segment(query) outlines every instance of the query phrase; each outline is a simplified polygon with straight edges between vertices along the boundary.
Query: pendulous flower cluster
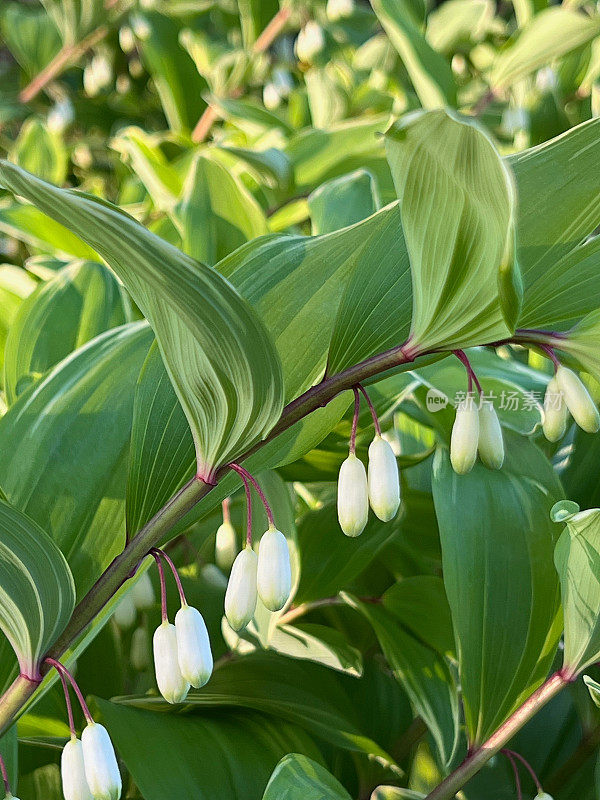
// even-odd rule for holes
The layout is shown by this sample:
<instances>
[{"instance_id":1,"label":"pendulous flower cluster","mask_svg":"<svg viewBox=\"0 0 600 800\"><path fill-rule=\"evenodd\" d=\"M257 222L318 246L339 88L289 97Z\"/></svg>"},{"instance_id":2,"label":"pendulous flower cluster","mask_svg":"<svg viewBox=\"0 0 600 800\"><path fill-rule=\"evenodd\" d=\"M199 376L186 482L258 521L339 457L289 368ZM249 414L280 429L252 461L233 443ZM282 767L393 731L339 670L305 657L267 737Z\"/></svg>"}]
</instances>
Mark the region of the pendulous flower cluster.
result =
<instances>
[{"instance_id":1,"label":"pendulous flower cluster","mask_svg":"<svg viewBox=\"0 0 600 800\"><path fill-rule=\"evenodd\" d=\"M596 433L600 428L600 414L586 387L574 371L562 365L557 365L555 375L548 383L544 400L544 413L543 430L547 439L552 442L558 441L565 433L570 413L577 424L585 431L589 433Z\"/></svg>"},{"instance_id":2,"label":"pendulous flower cluster","mask_svg":"<svg viewBox=\"0 0 600 800\"><path fill-rule=\"evenodd\" d=\"M504 445L501 427L492 401L482 399L478 405L473 392L469 392L464 400L459 403L456 409L456 416L452 430L450 448L450 456L453 469L458 474L464 475L471 471L479 455L483 464L490 469L500 469L504 461Z\"/></svg>"}]
</instances>

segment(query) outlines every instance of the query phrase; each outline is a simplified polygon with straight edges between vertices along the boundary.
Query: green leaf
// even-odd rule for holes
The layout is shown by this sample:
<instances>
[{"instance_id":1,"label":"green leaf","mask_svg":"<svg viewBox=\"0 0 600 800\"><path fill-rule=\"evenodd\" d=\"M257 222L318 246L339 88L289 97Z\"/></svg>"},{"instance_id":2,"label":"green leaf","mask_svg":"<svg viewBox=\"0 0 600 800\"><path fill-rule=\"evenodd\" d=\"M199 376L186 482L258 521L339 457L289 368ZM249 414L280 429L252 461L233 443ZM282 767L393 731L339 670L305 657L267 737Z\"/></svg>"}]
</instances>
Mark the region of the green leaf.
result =
<instances>
[{"instance_id":1,"label":"green leaf","mask_svg":"<svg viewBox=\"0 0 600 800\"><path fill-rule=\"evenodd\" d=\"M0 205L0 230L7 235L50 254L61 256L98 260L97 253L69 230L33 206L11 203L3 201Z\"/></svg>"},{"instance_id":2,"label":"green leaf","mask_svg":"<svg viewBox=\"0 0 600 800\"><path fill-rule=\"evenodd\" d=\"M519 322L520 327L563 331L600 305L600 288L597 280L599 239L586 240L600 223L600 193L593 172L600 156L600 120L594 119L583 123L547 143L510 157L508 161L515 175L519 201L517 207L517 259L523 278L524 300ZM556 204L556 196L561 198L560 204Z\"/></svg>"},{"instance_id":3,"label":"green leaf","mask_svg":"<svg viewBox=\"0 0 600 800\"><path fill-rule=\"evenodd\" d=\"M358 170L352 173L333 179L323 184L308 197L308 204L311 218L313 235L331 232L348 226L358 222L372 215L380 206L377 187L374 177L365 170Z\"/></svg>"},{"instance_id":4,"label":"green leaf","mask_svg":"<svg viewBox=\"0 0 600 800\"><path fill-rule=\"evenodd\" d=\"M282 655L316 663L346 674L356 677L361 677L363 670L361 652L350 645L343 634L333 628L313 623L301 623L296 625L278 624L270 636L269 648Z\"/></svg>"},{"instance_id":5,"label":"green leaf","mask_svg":"<svg viewBox=\"0 0 600 800\"><path fill-rule=\"evenodd\" d=\"M270 779L263 796L263 800L310 800L351 800L350 796L339 782L325 769L314 761L300 754L292 753L285 756L277 765Z\"/></svg>"},{"instance_id":6,"label":"green leaf","mask_svg":"<svg viewBox=\"0 0 600 800\"><path fill-rule=\"evenodd\" d=\"M564 667L570 674L577 674L599 660L600 652L600 509L591 509L580 512L577 504L570 501L565 501L554 506L551 511L554 522L567 523L556 545L555 562L560 579L564 620Z\"/></svg>"},{"instance_id":7,"label":"green leaf","mask_svg":"<svg viewBox=\"0 0 600 800\"><path fill-rule=\"evenodd\" d=\"M436 576L418 575L405 578L395 583L382 596L383 605L397 620L417 638L442 655L452 655L454 651L454 641L451 615L443 581Z\"/></svg>"},{"instance_id":8,"label":"green leaf","mask_svg":"<svg viewBox=\"0 0 600 800\"><path fill-rule=\"evenodd\" d=\"M206 106L203 95L208 87L206 81L200 76L192 58L179 41L179 27L177 22L158 12L147 11L142 14L137 13L133 19L133 29L139 44L141 57L156 86L164 112L171 130L176 133L181 133L192 129Z\"/></svg>"},{"instance_id":9,"label":"green leaf","mask_svg":"<svg viewBox=\"0 0 600 800\"><path fill-rule=\"evenodd\" d=\"M407 693L417 713L421 716L431 732L442 764L448 765L452 759L458 743L459 724L458 719L458 699L456 686L445 660L429 647L423 644L401 626L394 616L382 605L363 602L352 596L344 593L344 597L350 606L363 614L373 627L385 657L392 671Z\"/></svg>"},{"instance_id":10,"label":"green leaf","mask_svg":"<svg viewBox=\"0 0 600 800\"><path fill-rule=\"evenodd\" d=\"M549 510L563 492L550 463L529 440L505 430L506 462L501 471L491 471L478 463L469 475L459 476L452 470L447 451L441 448L435 458L433 473L433 492L441 539L445 588L452 613L466 721L470 740L475 745L485 741L546 677L561 633L557 576L553 567L554 532L549 520ZM519 597L519 603L507 603L507 597Z\"/></svg>"},{"instance_id":11,"label":"green leaf","mask_svg":"<svg viewBox=\"0 0 600 800\"><path fill-rule=\"evenodd\" d=\"M288 659L272 654L253 654L224 664L215 670L209 683L203 689L190 691L183 710L190 712L202 709L231 708L251 709L303 727L312 735L352 752L368 754L379 762L396 769L393 759L377 744L362 734L357 726L354 709L349 695L344 690L338 676L332 671L308 662ZM122 703L143 708L165 708L166 702L160 697L141 696L119 699Z\"/></svg>"},{"instance_id":12,"label":"green leaf","mask_svg":"<svg viewBox=\"0 0 600 800\"><path fill-rule=\"evenodd\" d=\"M10 330L5 351L5 386L8 402L12 403L26 388L71 352L106 330L123 324L131 318L130 301L119 283L107 268L98 263L79 261L62 268L50 280L43 284L23 303Z\"/></svg>"},{"instance_id":13,"label":"green leaf","mask_svg":"<svg viewBox=\"0 0 600 800\"><path fill-rule=\"evenodd\" d=\"M30 117L23 125L15 142L10 152L10 159L21 167L43 179L55 183L60 184L65 180L68 160L67 152L61 135L51 130L38 118Z\"/></svg>"},{"instance_id":14,"label":"green leaf","mask_svg":"<svg viewBox=\"0 0 600 800\"><path fill-rule=\"evenodd\" d=\"M298 727L256 712L224 711L217 715L173 715L132 708L97 699L98 708L116 746L140 792L146 800L163 800L167 797L201 800L243 800L260 797L277 762L288 752L299 751L318 759L320 754L316 746L305 732Z\"/></svg>"},{"instance_id":15,"label":"green leaf","mask_svg":"<svg viewBox=\"0 0 600 800\"><path fill-rule=\"evenodd\" d=\"M511 176L490 140L472 121L444 111L411 114L393 125L386 135L387 152L402 210L402 222L412 270L413 302L411 345L421 349L455 349L509 337L511 324L516 319L515 266L512 259L515 195Z\"/></svg>"},{"instance_id":16,"label":"green leaf","mask_svg":"<svg viewBox=\"0 0 600 800\"><path fill-rule=\"evenodd\" d=\"M3 735L0 741L0 755L3 759L6 766L11 786L16 792L17 787L18 771L18 750L17 727L14 723Z\"/></svg>"},{"instance_id":17,"label":"green leaf","mask_svg":"<svg viewBox=\"0 0 600 800\"><path fill-rule=\"evenodd\" d=\"M75 603L75 588L72 575L64 556L49 536L31 519L0 499L0 626L18 657L21 673L32 678L38 677L40 659L62 632L71 616Z\"/></svg>"},{"instance_id":18,"label":"green leaf","mask_svg":"<svg viewBox=\"0 0 600 800\"><path fill-rule=\"evenodd\" d=\"M583 675L583 681L587 688L589 692L591 698L594 703L597 707L600 707L600 684L588 675Z\"/></svg>"},{"instance_id":19,"label":"green leaf","mask_svg":"<svg viewBox=\"0 0 600 800\"><path fill-rule=\"evenodd\" d=\"M271 341L259 318L251 308L217 272L193 260L151 233L115 206L90 196L54 188L4 161L0 169L0 180L13 191L25 197L79 234L100 252L124 283L153 327L166 366L193 432L199 473L209 479L219 464L225 463L265 436L278 419L284 401L280 363Z\"/></svg>"},{"instance_id":20,"label":"green leaf","mask_svg":"<svg viewBox=\"0 0 600 800\"><path fill-rule=\"evenodd\" d=\"M36 282L25 270L12 265L0 265L0 371L2 370L5 354L5 347L7 336L22 303L36 287Z\"/></svg>"},{"instance_id":21,"label":"green leaf","mask_svg":"<svg viewBox=\"0 0 600 800\"><path fill-rule=\"evenodd\" d=\"M56 27L43 9L39 7L29 7L14 3L10 3L0 10L0 25L2 36L11 52L30 78L38 74L52 59L57 53L61 45L61 38Z\"/></svg>"},{"instance_id":22,"label":"green leaf","mask_svg":"<svg viewBox=\"0 0 600 800\"><path fill-rule=\"evenodd\" d=\"M578 366L593 376L596 380L600 380L600 308L587 314L564 338L553 338L552 343L559 349L563 351L576 360Z\"/></svg>"},{"instance_id":23,"label":"green leaf","mask_svg":"<svg viewBox=\"0 0 600 800\"><path fill-rule=\"evenodd\" d=\"M456 105L456 87L450 65L442 55L430 46L420 28L420 23L407 0L372 0L372 7L401 58L408 73L421 103L424 108L434 108Z\"/></svg>"},{"instance_id":24,"label":"green leaf","mask_svg":"<svg viewBox=\"0 0 600 800\"><path fill-rule=\"evenodd\" d=\"M62 800L62 794L60 770L57 764L47 764L22 777L19 784L19 792L25 800Z\"/></svg>"},{"instance_id":25,"label":"green leaf","mask_svg":"<svg viewBox=\"0 0 600 800\"><path fill-rule=\"evenodd\" d=\"M541 10L517 35L514 40L498 53L491 70L490 83L495 88L509 87L535 70L563 56L588 42L600 33L600 23L597 19L577 11L562 7Z\"/></svg>"},{"instance_id":26,"label":"green leaf","mask_svg":"<svg viewBox=\"0 0 600 800\"><path fill-rule=\"evenodd\" d=\"M264 29L279 10L279 5L278 0L239 0L237 2L244 45L245 49L250 50L257 38Z\"/></svg>"},{"instance_id":27,"label":"green leaf","mask_svg":"<svg viewBox=\"0 0 600 800\"><path fill-rule=\"evenodd\" d=\"M502 28L502 22L494 17L494 4L488 0L448 0L430 12L427 21L427 41L435 50L452 55L463 46L475 43L484 39L487 33L492 31L496 32Z\"/></svg>"},{"instance_id":28,"label":"green leaf","mask_svg":"<svg viewBox=\"0 0 600 800\"><path fill-rule=\"evenodd\" d=\"M215 159L199 153L194 159L186 178L181 199L174 211L175 222L182 234L182 249L191 256L210 265L215 264L238 247L253 238L268 233L266 218L261 208L239 179Z\"/></svg>"},{"instance_id":29,"label":"green leaf","mask_svg":"<svg viewBox=\"0 0 600 800\"><path fill-rule=\"evenodd\" d=\"M145 323L131 323L100 335L60 363L16 401L0 421L0 483L11 503L43 526L65 555L75 579L78 597L82 597L124 545L124 496L135 382L151 341L151 332Z\"/></svg>"}]
</instances>

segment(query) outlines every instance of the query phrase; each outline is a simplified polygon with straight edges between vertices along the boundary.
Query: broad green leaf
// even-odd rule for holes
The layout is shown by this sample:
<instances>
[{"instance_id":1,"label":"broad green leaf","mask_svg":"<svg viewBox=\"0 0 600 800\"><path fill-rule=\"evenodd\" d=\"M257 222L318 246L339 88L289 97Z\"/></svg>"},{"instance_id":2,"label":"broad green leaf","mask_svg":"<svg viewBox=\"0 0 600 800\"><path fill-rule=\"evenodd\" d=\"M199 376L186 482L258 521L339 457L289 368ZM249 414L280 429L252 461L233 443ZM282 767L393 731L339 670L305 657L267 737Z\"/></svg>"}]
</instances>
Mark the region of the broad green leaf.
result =
<instances>
[{"instance_id":1,"label":"broad green leaf","mask_svg":"<svg viewBox=\"0 0 600 800\"><path fill-rule=\"evenodd\" d=\"M406 691L416 711L427 725L434 740L440 760L443 765L449 765L457 746L459 729L457 689L447 664L442 657L407 631L389 611L378 603L365 603L348 594L343 594L349 605L363 614L373 627L385 657L394 675Z\"/></svg>"},{"instance_id":2,"label":"broad green leaf","mask_svg":"<svg viewBox=\"0 0 600 800\"><path fill-rule=\"evenodd\" d=\"M12 725L3 735L0 741L0 755L4 760L7 770L11 786L15 791L17 790L18 770L18 750L17 725Z\"/></svg>"},{"instance_id":3,"label":"broad green leaf","mask_svg":"<svg viewBox=\"0 0 600 800\"><path fill-rule=\"evenodd\" d=\"M7 336L22 303L36 288L36 282L25 270L9 264L0 266L0 370L3 366L5 353L5 347Z\"/></svg>"},{"instance_id":4,"label":"broad green leaf","mask_svg":"<svg viewBox=\"0 0 600 800\"><path fill-rule=\"evenodd\" d=\"M28 76L32 78L40 72L52 59L57 53L61 45L60 35L55 25L42 8L37 6L29 7L14 3L7 3L4 8L0 9L0 27L4 41L17 61L23 68Z\"/></svg>"},{"instance_id":5,"label":"broad green leaf","mask_svg":"<svg viewBox=\"0 0 600 800\"><path fill-rule=\"evenodd\" d=\"M22 674L35 678L39 675L39 661L63 630L71 616L75 603L75 588L72 575L64 556L49 536L30 518L0 499L0 627L17 655Z\"/></svg>"},{"instance_id":6,"label":"broad green leaf","mask_svg":"<svg viewBox=\"0 0 600 800\"><path fill-rule=\"evenodd\" d=\"M62 800L63 796L62 791L60 770L57 764L48 764L37 768L32 772L22 777L19 783L19 793L24 800Z\"/></svg>"},{"instance_id":7,"label":"broad green leaf","mask_svg":"<svg viewBox=\"0 0 600 800\"><path fill-rule=\"evenodd\" d=\"M96 703L118 751L145 800L163 800L167 797L201 800L246 800L260 797L277 762L287 753L300 751L313 758L321 759L319 751L309 736L299 727L256 712L224 711L216 715L173 715L132 708L98 699Z\"/></svg>"},{"instance_id":8,"label":"broad green leaf","mask_svg":"<svg viewBox=\"0 0 600 800\"><path fill-rule=\"evenodd\" d=\"M583 681L587 688L589 692L591 698L594 703L597 707L600 707L600 684L588 675L583 675Z\"/></svg>"},{"instance_id":9,"label":"broad green leaf","mask_svg":"<svg viewBox=\"0 0 600 800\"><path fill-rule=\"evenodd\" d=\"M0 181L75 231L99 251L122 280L154 329L163 359L193 432L199 473L209 479L219 464L225 463L265 436L278 419L283 403L283 391L280 363L269 336L254 311L217 272L185 255L144 228L115 206L87 195L57 189L5 162L0 169Z\"/></svg>"},{"instance_id":10,"label":"broad green leaf","mask_svg":"<svg viewBox=\"0 0 600 800\"><path fill-rule=\"evenodd\" d=\"M456 104L456 87L450 65L442 55L431 47L420 28L420 23L407 0L372 0L371 4L389 38L399 54L409 75L423 108L438 108L448 105L452 106Z\"/></svg>"},{"instance_id":11,"label":"broad green leaf","mask_svg":"<svg viewBox=\"0 0 600 800\"><path fill-rule=\"evenodd\" d=\"M319 129L327 128L343 119L346 115L347 107L347 102L346 98L336 74L336 69L331 65L320 66L314 65L308 69L304 77L313 127Z\"/></svg>"},{"instance_id":12,"label":"broad green leaf","mask_svg":"<svg viewBox=\"0 0 600 800\"><path fill-rule=\"evenodd\" d=\"M543 10L532 19L497 55L490 76L490 83L495 88L509 87L535 70L563 56L588 42L600 34L600 21L581 12L562 7L556 7Z\"/></svg>"},{"instance_id":13,"label":"broad green leaf","mask_svg":"<svg viewBox=\"0 0 600 800\"><path fill-rule=\"evenodd\" d=\"M518 193L517 216L517 260L522 274L524 289L523 308L519 318L519 327L563 331L600 305L600 291L597 280L598 264L598 239L586 239L600 223L600 194L594 172L600 153L600 120L594 119L583 123L547 143L510 157L508 163L514 172ZM560 204L555 203L557 196L561 198Z\"/></svg>"},{"instance_id":14,"label":"broad green leaf","mask_svg":"<svg viewBox=\"0 0 600 800\"><path fill-rule=\"evenodd\" d=\"M181 712L196 712L202 709L233 708L251 709L303 727L312 735L352 752L368 754L384 765L394 767L394 761L381 747L360 732L350 695L344 690L338 676L332 671L316 665L269 654L254 654L224 663L215 670L209 683L201 689L191 691ZM166 703L162 697L141 696L119 699L122 703L143 708L165 709Z\"/></svg>"},{"instance_id":15,"label":"broad green leaf","mask_svg":"<svg viewBox=\"0 0 600 800\"><path fill-rule=\"evenodd\" d=\"M578 365L584 370L592 375L596 380L600 380L600 308L588 313L565 337L551 337L550 341L554 346L563 351L576 360Z\"/></svg>"},{"instance_id":16,"label":"broad green leaf","mask_svg":"<svg viewBox=\"0 0 600 800\"><path fill-rule=\"evenodd\" d=\"M451 655L454 651L452 620L443 582L439 577L427 575L418 575L399 580L382 595L382 602L385 608L407 629L418 639L442 655Z\"/></svg>"},{"instance_id":17,"label":"broad green leaf","mask_svg":"<svg viewBox=\"0 0 600 800\"><path fill-rule=\"evenodd\" d=\"M574 675L600 660L600 509L579 510L578 505L570 500L557 504L551 509L554 522L566 524L556 546L555 555L556 568L560 577L564 622L564 668Z\"/></svg>"},{"instance_id":18,"label":"broad green leaf","mask_svg":"<svg viewBox=\"0 0 600 800\"><path fill-rule=\"evenodd\" d=\"M309 196L308 203L311 219L313 235L331 232L348 226L358 222L372 215L379 207L378 189L373 176L365 170L358 170L352 173L331 180L323 184Z\"/></svg>"},{"instance_id":19,"label":"broad green leaf","mask_svg":"<svg viewBox=\"0 0 600 800\"><path fill-rule=\"evenodd\" d=\"M175 222L182 234L182 249L188 254L205 263L213 265L244 243L268 232L266 217L257 202L243 185L230 171L209 155L198 154L193 161L186 178L181 199L174 211Z\"/></svg>"},{"instance_id":20,"label":"broad green leaf","mask_svg":"<svg viewBox=\"0 0 600 800\"><path fill-rule=\"evenodd\" d=\"M361 677L363 669L361 652L349 644L344 635L335 629L323 625L312 623L300 623L295 625L278 624L271 634L269 642L269 648L284 656L313 662L355 677Z\"/></svg>"},{"instance_id":21,"label":"broad green leaf","mask_svg":"<svg viewBox=\"0 0 600 800\"><path fill-rule=\"evenodd\" d=\"M260 34L279 10L279 0L238 0L237 4L238 8L244 46L249 51Z\"/></svg>"},{"instance_id":22,"label":"broad green leaf","mask_svg":"<svg viewBox=\"0 0 600 800\"><path fill-rule=\"evenodd\" d=\"M412 270L413 312L410 342L417 350L443 348L449 350L506 338L516 317L518 302L515 286L517 278L512 257L515 195L511 176L490 140L472 121L444 111L411 114L393 125L386 135L387 152L402 210L402 223Z\"/></svg>"},{"instance_id":23,"label":"broad green leaf","mask_svg":"<svg viewBox=\"0 0 600 800\"><path fill-rule=\"evenodd\" d=\"M269 187L279 191L285 196L290 189L292 181L291 167L288 156L281 150L274 148L259 151L231 146L220 145L219 150L244 161L255 170L260 177Z\"/></svg>"},{"instance_id":24,"label":"broad green leaf","mask_svg":"<svg viewBox=\"0 0 600 800\"><path fill-rule=\"evenodd\" d=\"M26 388L71 352L106 330L123 324L131 318L130 301L119 283L107 268L96 262L74 262L58 271L50 280L40 286L22 305L9 332L5 355L5 386L8 402L12 403Z\"/></svg>"},{"instance_id":25,"label":"broad green leaf","mask_svg":"<svg viewBox=\"0 0 600 800\"><path fill-rule=\"evenodd\" d=\"M342 589L349 588L356 577L368 567L386 545L393 539L398 536L401 529L401 522L382 523L372 515L363 534L356 540L350 539L343 534L339 526L335 504L330 504L321 509L306 513L302 518L298 531L298 538L302 561L302 570L300 582L295 600L297 604L334 596Z\"/></svg>"},{"instance_id":26,"label":"broad green leaf","mask_svg":"<svg viewBox=\"0 0 600 800\"><path fill-rule=\"evenodd\" d=\"M23 168L39 177L54 183L61 184L65 180L67 168L67 152L62 137L59 133L52 131L38 118L30 117L23 125L15 142L10 152L10 159Z\"/></svg>"},{"instance_id":27,"label":"broad green leaf","mask_svg":"<svg viewBox=\"0 0 600 800\"><path fill-rule=\"evenodd\" d=\"M494 17L494 4L489 0L447 0L428 15L426 39L435 50L451 55L463 45L468 45L482 40L490 30L495 32L502 29L502 22Z\"/></svg>"},{"instance_id":28,"label":"broad green leaf","mask_svg":"<svg viewBox=\"0 0 600 800\"><path fill-rule=\"evenodd\" d=\"M109 563L123 548L125 540L124 498L135 383L151 341L151 332L145 323L131 323L100 335L61 362L17 400L0 421L0 482L10 503L31 517L46 530L65 555L75 578L78 597L82 597Z\"/></svg>"},{"instance_id":29,"label":"broad green leaf","mask_svg":"<svg viewBox=\"0 0 600 800\"><path fill-rule=\"evenodd\" d=\"M561 633L558 583L552 560L555 537L549 518L550 507L563 495L560 484L549 462L529 440L505 430L506 460L502 470L492 471L477 463L470 475L459 476L452 469L446 449L440 449L436 455L433 471L433 492L441 539L445 588L452 613L466 722L470 741L476 745L491 735L546 677ZM507 597L519 597L519 603L507 603Z\"/></svg>"},{"instance_id":30,"label":"broad green leaf","mask_svg":"<svg viewBox=\"0 0 600 800\"><path fill-rule=\"evenodd\" d=\"M406 788L390 786L379 786L372 794L370 800L425 800L426 795L420 792L414 791Z\"/></svg>"},{"instance_id":31,"label":"broad green leaf","mask_svg":"<svg viewBox=\"0 0 600 800\"><path fill-rule=\"evenodd\" d=\"M265 790L262 800L281 800L285 798L289 800L351 800L350 796L341 784L322 766L303 755L292 753L283 758L276 767Z\"/></svg>"},{"instance_id":32,"label":"broad green leaf","mask_svg":"<svg viewBox=\"0 0 600 800\"><path fill-rule=\"evenodd\" d=\"M136 13L133 19L133 29L139 44L142 59L149 73L151 74L170 128L174 133L181 133L192 129L206 106L203 95L207 87L206 81L200 76L192 58L179 41L179 28L176 22L165 15L151 11L146 11L142 14Z\"/></svg>"},{"instance_id":33,"label":"broad green leaf","mask_svg":"<svg viewBox=\"0 0 600 800\"><path fill-rule=\"evenodd\" d=\"M52 255L98 260L97 254L77 236L61 224L52 219L33 206L11 203L4 200L0 204L0 230L7 235Z\"/></svg>"},{"instance_id":34,"label":"broad green leaf","mask_svg":"<svg viewBox=\"0 0 600 800\"><path fill-rule=\"evenodd\" d=\"M581 507L587 508L594 507L600 507L600 473L596 468L600 458L600 437L595 434L588 434L576 426L572 442L572 454L561 476L566 496L575 501Z\"/></svg>"},{"instance_id":35,"label":"broad green leaf","mask_svg":"<svg viewBox=\"0 0 600 800\"><path fill-rule=\"evenodd\" d=\"M293 129L283 117L266 109L263 104L252 100L231 98L213 97L211 103L225 119L230 119L244 123L244 127L251 129L253 133L260 133L280 129L287 134L291 134Z\"/></svg>"}]
</instances>

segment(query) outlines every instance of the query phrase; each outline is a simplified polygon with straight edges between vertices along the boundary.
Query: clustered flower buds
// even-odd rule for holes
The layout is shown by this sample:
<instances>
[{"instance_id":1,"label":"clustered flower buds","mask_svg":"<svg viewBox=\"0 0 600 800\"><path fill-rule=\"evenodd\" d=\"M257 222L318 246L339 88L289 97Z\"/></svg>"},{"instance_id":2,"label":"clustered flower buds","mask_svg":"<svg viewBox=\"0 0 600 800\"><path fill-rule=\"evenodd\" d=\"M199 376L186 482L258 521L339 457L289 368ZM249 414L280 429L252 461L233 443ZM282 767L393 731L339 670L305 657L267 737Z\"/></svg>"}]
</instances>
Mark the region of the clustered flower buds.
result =
<instances>
[{"instance_id":1,"label":"clustered flower buds","mask_svg":"<svg viewBox=\"0 0 600 800\"><path fill-rule=\"evenodd\" d=\"M574 371L562 365L558 365L553 379L548 382L544 403L544 420L543 429L546 436L550 441L558 441L565 432L569 411L580 428L589 433L596 433L600 428L600 414L586 387Z\"/></svg>"},{"instance_id":2,"label":"clustered flower buds","mask_svg":"<svg viewBox=\"0 0 600 800\"><path fill-rule=\"evenodd\" d=\"M314 59L323 49L325 45L325 39L323 30L319 24L313 20L309 20L299 33L295 45L296 54L299 60L308 64L312 63Z\"/></svg>"},{"instance_id":3,"label":"clustered flower buds","mask_svg":"<svg viewBox=\"0 0 600 800\"><path fill-rule=\"evenodd\" d=\"M161 588L162 622L153 635L153 650L155 673L158 688L164 699L173 705L184 701L191 687L200 688L208 682L213 670L213 659L207 627L200 612L187 604L183 587L174 564L166 553L160 550L152 550L160 573ZM181 602L181 607L175 616L175 625L169 622L168 615L163 560L167 562L177 583Z\"/></svg>"},{"instance_id":4,"label":"clustered flower buds","mask_svg":"<svg viewBox=\"0 0 600 800\"><path fill-rule=\"evenodd\" d=\"M390 444L382 437L377 415L364 389L360 386L360 390L364 395L372 414L376 434L368 449L368 476L362 461L356 456L355 443L359 409L359 398L358 389L355 390L355 404L349 455L341 465L338 480L337 508L340 527L346 536L357 537L363 532L368 520L369 505L379 519L384 522L390 521L397 513L400 503L400 486L398 469L395 455Z\"/></svg>"},{"instance_id":5,"label":"clustered flower buds","mask_svg":"<svg viewBox=\"0 0 600 800\"><path fill-rule=\"evenodd\" d=\"M288 543L284 534L276 528L271 509L262 490L254 478L245 470L236 463L230 465L242 478L246 494L247 516L247 527L246 546L235 558L230 574L225 597L225 615L231 627L236 631L240 631L250 623L255 613L258 596L267 609L273 612L280 611L287 603L291 594L292 582L291 564ZM252 545L252 512L250 484L254 486L264 506L270 526L260 539L257 556Z\"/></svg>"},{"instance_id":6,"label":"clustered flower buds","mask_svg":"<svg viewBox=\"0 0 600 800\"><path fill-rule=\"evenodd\" d=\"M45 661L57 670L63 687L67 708L71 737L63 749L61 757L61 777L63 793L66 800L120 800L122 789L122 782L114 749L108 733L104 726L94 721L82 693L69 670L60 662L48 657ZM81 740L77 737L68 685L69 681L78 699L87 722L86 728L82 732Z\"/></svg>"}]
</instances>

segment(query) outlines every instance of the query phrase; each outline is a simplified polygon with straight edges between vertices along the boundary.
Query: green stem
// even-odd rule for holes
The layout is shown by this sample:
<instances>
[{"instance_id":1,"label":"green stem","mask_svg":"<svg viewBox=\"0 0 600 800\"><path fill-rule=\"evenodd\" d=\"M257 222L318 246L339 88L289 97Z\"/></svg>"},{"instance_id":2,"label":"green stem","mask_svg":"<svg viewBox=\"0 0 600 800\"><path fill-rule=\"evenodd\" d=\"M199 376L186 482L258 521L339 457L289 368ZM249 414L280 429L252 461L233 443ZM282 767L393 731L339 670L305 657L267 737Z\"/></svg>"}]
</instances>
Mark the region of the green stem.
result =
<instances>
[{"instance_id":1,"label":"green stem","mask_svg":"<svg viewBox=\"0 0 600 800\"><path fill-rule=\"evenodd\" d=\"M2 722L2 728L0 731L0 735L8 728L20 710L27 700L35 691L40 683L22 675L19 675L0 699L0 719Z\"/></svg>"},{"instance_id":2,"label":"green stem","mask_svg":"<svg viewBox=\"0 0 600 800\"><path fill-rule=\"evenodd\" d=\"M456 794L485 764L493 755L503 748L506 743L551 699L570 683L570 678L560 671L555 673L526 700L487 741L472 751L462 764L427 796L426 800L452 800Z\"/></svg>"}]
</instances>

